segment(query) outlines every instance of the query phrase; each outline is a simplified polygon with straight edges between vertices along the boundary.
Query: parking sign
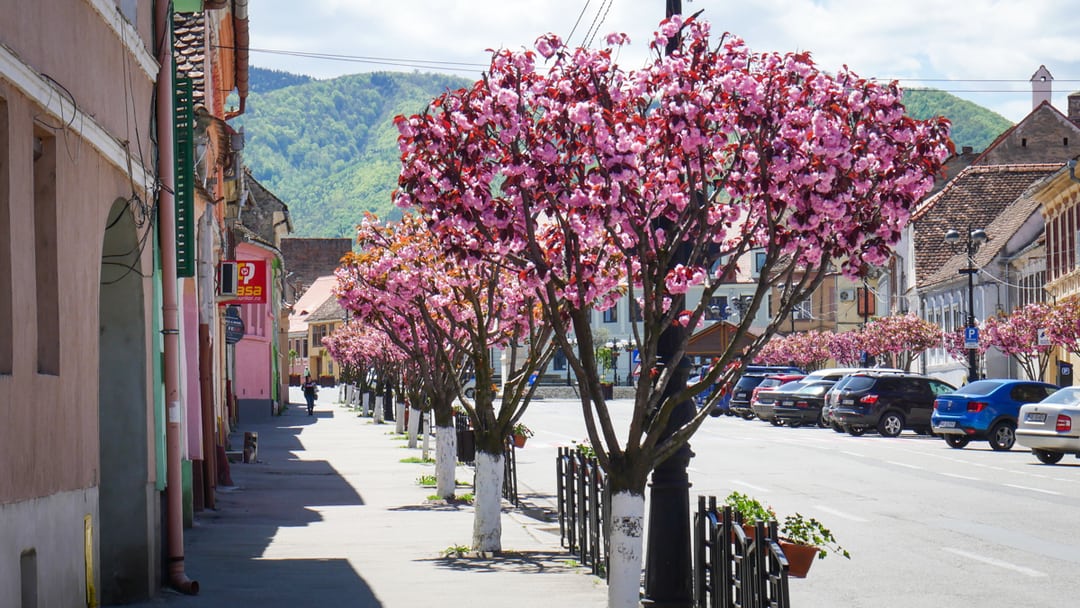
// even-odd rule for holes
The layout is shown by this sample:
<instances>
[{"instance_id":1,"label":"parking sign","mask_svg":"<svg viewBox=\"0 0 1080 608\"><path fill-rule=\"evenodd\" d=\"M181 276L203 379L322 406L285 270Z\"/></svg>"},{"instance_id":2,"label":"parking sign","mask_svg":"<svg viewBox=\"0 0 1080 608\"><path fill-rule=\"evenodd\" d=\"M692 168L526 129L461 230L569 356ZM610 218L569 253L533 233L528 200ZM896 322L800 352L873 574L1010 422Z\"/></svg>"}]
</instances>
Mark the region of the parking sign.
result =
<instances>
[{"instance_id":1,"label":"parking sign","mask_svg":"<svg viewBox=\"0 0 1080 608\"><path fill-rule=\"evenodd\" d=\"M971 327L965 327L964 334L964 349L974 349L978 348L979 342L979 334L978 327L973 326Z\"/></svg>"}]
</instances>

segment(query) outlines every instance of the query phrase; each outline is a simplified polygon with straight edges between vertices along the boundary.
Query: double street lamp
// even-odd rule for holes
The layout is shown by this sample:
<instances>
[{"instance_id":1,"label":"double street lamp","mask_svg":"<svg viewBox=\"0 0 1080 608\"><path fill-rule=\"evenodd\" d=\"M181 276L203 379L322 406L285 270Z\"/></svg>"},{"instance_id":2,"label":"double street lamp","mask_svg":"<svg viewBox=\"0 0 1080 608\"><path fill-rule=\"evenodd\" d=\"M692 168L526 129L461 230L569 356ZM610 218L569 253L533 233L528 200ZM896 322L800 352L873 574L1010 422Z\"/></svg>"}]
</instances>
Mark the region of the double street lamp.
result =
<instances>
[{"instance_id":1,"label":"double street lamp","mask_svg":"<svg viewBox=\"0 0 1080 608\"><path fill-rule=\"evenodd\" d=\"M618 361L621 351L625 350L629 353L632 347L631 341L622 339L618 340L608 340L605 345L611 354L612 358L613 384L618 385L619 381Z\"/></svg>"},{"instance_id":2,"label":"double street lamp","mask_svg":"<svg viewBox=\"0 0 1080 608\"><path fill-rule=\"evenodd\" d=\"M961 233L954 229L946 230L944 240L954 252L965 252L967 263L965 268L960 269L958 273L967 275L968 305L965 335L964 339L968 352L969 382L977 380L979 376L977 356L977 346L969 346L968 342L977 342L977 332L974 313L974 285L973 278L977 271L974 262L974 255L980 246L988 240L986 233L982 228L969 228L966 237L962 237Z\"/></svg>"}]
</instances>

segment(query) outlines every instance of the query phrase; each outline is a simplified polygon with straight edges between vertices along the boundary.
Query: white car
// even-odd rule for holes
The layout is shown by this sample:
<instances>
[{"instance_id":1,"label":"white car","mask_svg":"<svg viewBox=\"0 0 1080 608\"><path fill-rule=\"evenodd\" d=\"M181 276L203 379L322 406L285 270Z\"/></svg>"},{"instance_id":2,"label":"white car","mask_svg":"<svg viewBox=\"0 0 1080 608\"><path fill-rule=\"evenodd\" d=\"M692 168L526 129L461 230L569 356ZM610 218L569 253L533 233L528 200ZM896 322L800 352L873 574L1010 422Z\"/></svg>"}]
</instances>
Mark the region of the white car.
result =
<instances>
[{"instance_id":1,"label":"white car","mask_svg":"<svg viewBox=\"0 0 1080 608\"><path fill-rule=\"evenodd\" d=\"M1080 458L1080 386L1062 388L1040 402L1023 405L1020 409L1015 434L1016 442L1031 449L1032 453L1044 464L1055 464L1061 460L1065 454L1072 454Z\"/></svg>"}]
</instances>

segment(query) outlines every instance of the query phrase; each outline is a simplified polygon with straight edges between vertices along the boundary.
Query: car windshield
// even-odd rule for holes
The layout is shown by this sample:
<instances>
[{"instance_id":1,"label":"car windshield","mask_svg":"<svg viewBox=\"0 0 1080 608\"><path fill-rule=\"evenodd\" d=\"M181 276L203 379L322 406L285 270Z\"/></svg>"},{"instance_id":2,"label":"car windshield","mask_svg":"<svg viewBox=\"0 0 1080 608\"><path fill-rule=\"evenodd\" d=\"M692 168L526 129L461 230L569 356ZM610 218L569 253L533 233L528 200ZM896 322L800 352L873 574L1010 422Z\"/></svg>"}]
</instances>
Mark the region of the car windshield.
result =
<instances>
[{"instance_id":1,"label":"car windshield","mask_svg":"<svg viewBox=\"0 0 1080 608\"><path fill-rule=\"evenodd\" d=\"M797 389L803 385L803 383L800 379L782 384L774 389L778 392L791 392Z\"/></svg>"},{"instance_id":2,"label":"car windshield","mask_svg":"<svg viewBox=\"0 0 1080 608\"><path fill-rule=\"evenodd\" d=\"M1041 403L1051 404L1074 405L1080 404L1080 388L1066 388L1057 391L1040 402Z\"/></svg>"},{"instance_id":3,"label":"car windshield","mask_svg":"<svg viewBox=\"0 0 1080 608\"><path fill-rule=\"evenodd\" d=\"M956 392L968 395L973 395L980 396L989 394L1001 386L1000 382L984 380L979 380L963 386Z\"/></svg>"},{"instance_id":4,"label":"car windshield","mask_svg":"<svg viewBox=\"0 0 1080 608\"><path fill-rule=\"evenodd\" d=\"M817 396L823 395L825 393L833 386L829 383L816 383L803 387L798 390L798 394L802 395Z\"/></svg>"},{"instance_id":5,"label":"car windshield","mask_svg":"<svg viewBox=\"0 0 1080 608\"><path fill-rule=\"evenodd\" d=\"M875 378L868 376L853 376L848 377L847 381L843 386L843 390L854 391L858 391L865 390L873 386L875 382Z\"/></svg>"}]
</instances>

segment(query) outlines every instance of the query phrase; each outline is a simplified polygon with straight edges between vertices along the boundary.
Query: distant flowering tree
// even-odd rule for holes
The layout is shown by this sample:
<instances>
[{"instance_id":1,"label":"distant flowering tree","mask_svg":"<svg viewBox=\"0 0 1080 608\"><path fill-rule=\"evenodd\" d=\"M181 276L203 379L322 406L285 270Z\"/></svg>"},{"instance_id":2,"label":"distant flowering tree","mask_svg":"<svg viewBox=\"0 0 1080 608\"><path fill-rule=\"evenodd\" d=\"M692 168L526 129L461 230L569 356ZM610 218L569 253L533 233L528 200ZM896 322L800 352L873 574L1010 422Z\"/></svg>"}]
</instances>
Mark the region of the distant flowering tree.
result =
<instances>
[{"instance_id":1,"label":"distant flowering tree","mask_svg":"<svg viewBox=\"0 0 1080 608\"><path fill-rule=\"evenodd\" d=\"M766 343L762 347L755 358L756 362L771 365L792 365L808 370L818 369L832 357L831 343L834 333L814 331L791 333L783 336L775 335Z\"/></svg>"},{"instance_id":2,"label":"distant flowering tree","mask_svg":"<svg viewBox=\"0 0 1080 608\"><path fill-rule=\"evenodd\" d=\"M857 329L835 334L831 337L830 348L831 355L838 365L842 366L853 367L857 366L862 362L865 349L861 329Z\"/></svg>"},{"instance_id":3,"label":"distant flowering tree","mask_svg":"<svg viewBox=\"0 0 1080 608\"><path fill-rule=\"evenodd\" d=\"M1047 335L1052 343L1061 346L1067 351L1076 356L1080 356L1080 297L1074 296L1062 300L1053 305L1047 323Z\"/></svg>"},{"instance_id":4,"label":"distant flowering tree","mask_svg":"<svg viewBox=\"0 0 1080 608\"><path fill-rule=\"evenodd\" d=\"M1054 345L1048 339L1044 344L1039 344L1039 332L1048 328L1051 324L1052 314L1050 306L1042 303L1032 303L1013 311L1010 315L991 317L986 320L985 325L987 344L1015 358L1021 365L1030 379L1043 380Z\"/></svg>"},{"instance_id":5,"label":"distant flowering tree","mask_svg":"<svg viewBox=\"0 0 1080 608\"><path fill-rule=\"evenodd\" d=\"M943 345L947 353L955 360L967 364L969 349L965 348L965 328L961 327L951 332L943 332ZM985 322L980 328L980 338L976 349L976 357L980 357L984 356L989 347L989 343L985 333Z\"/></svg>"},{"instance_id":6,"label":"distant flowering tree","mask_svg":"<svg viewBox=\"0 0 1080 608\"><path fill-rule=\"evenodd\" d=\"M913 314L908 315L883 317L871 321L862 332L860 340L867 353L878 358L879 363L909 371L914 360L926 350L942 343L942 330L936 325L920 318Z\"/></svg>"},{"instance_id":7,"label":"distant flowering tree","mask_svg":"<svg viewBox=\"0 0 1080 608\"><path fill-rule=\"evenodd\" d=\"M809 296L834 266L855 278L866 265L882 265L906 222L912 205L928 191L950 148L947 120L917 121L905 116L897 86L864 80L845 69L834 73L820 72L807 54L752 53L735 36L713 43L706 22L677 16L662 23L651 44L657 56L644 69L626 73L611 61L615 49L569 49L553 34L538 39L535 52L496 51L482 81L435 99L424 114L397 118L403 160L397 204L419 209L443 247L462 256L501 261L536 283L545 319L579 380L588 439L607 474L612 498L609 606L638 606L646 483L651 469L680 451L713 408L684 407L690 397L735 371L727 365L744 353L736 339L701 383L682 390L688 371L683 361L690 331L699 325L719 281L751 250L765 251L760 280L737 331L745 333L773 287L779 288L774 317L745 352L751 358L772 335L794 305ZM637 304L635 334L643 369L656 371L655 379L638 383L627 429L617 430L603 395L590 320L592 312L612 306L624 295ZM696 284L704 291L699 304L687 310L683 295ZM627 44L625 35L612 35L608 45ZM549 63L537 70L537 53Z\"/></svg>"}]
</instances>

